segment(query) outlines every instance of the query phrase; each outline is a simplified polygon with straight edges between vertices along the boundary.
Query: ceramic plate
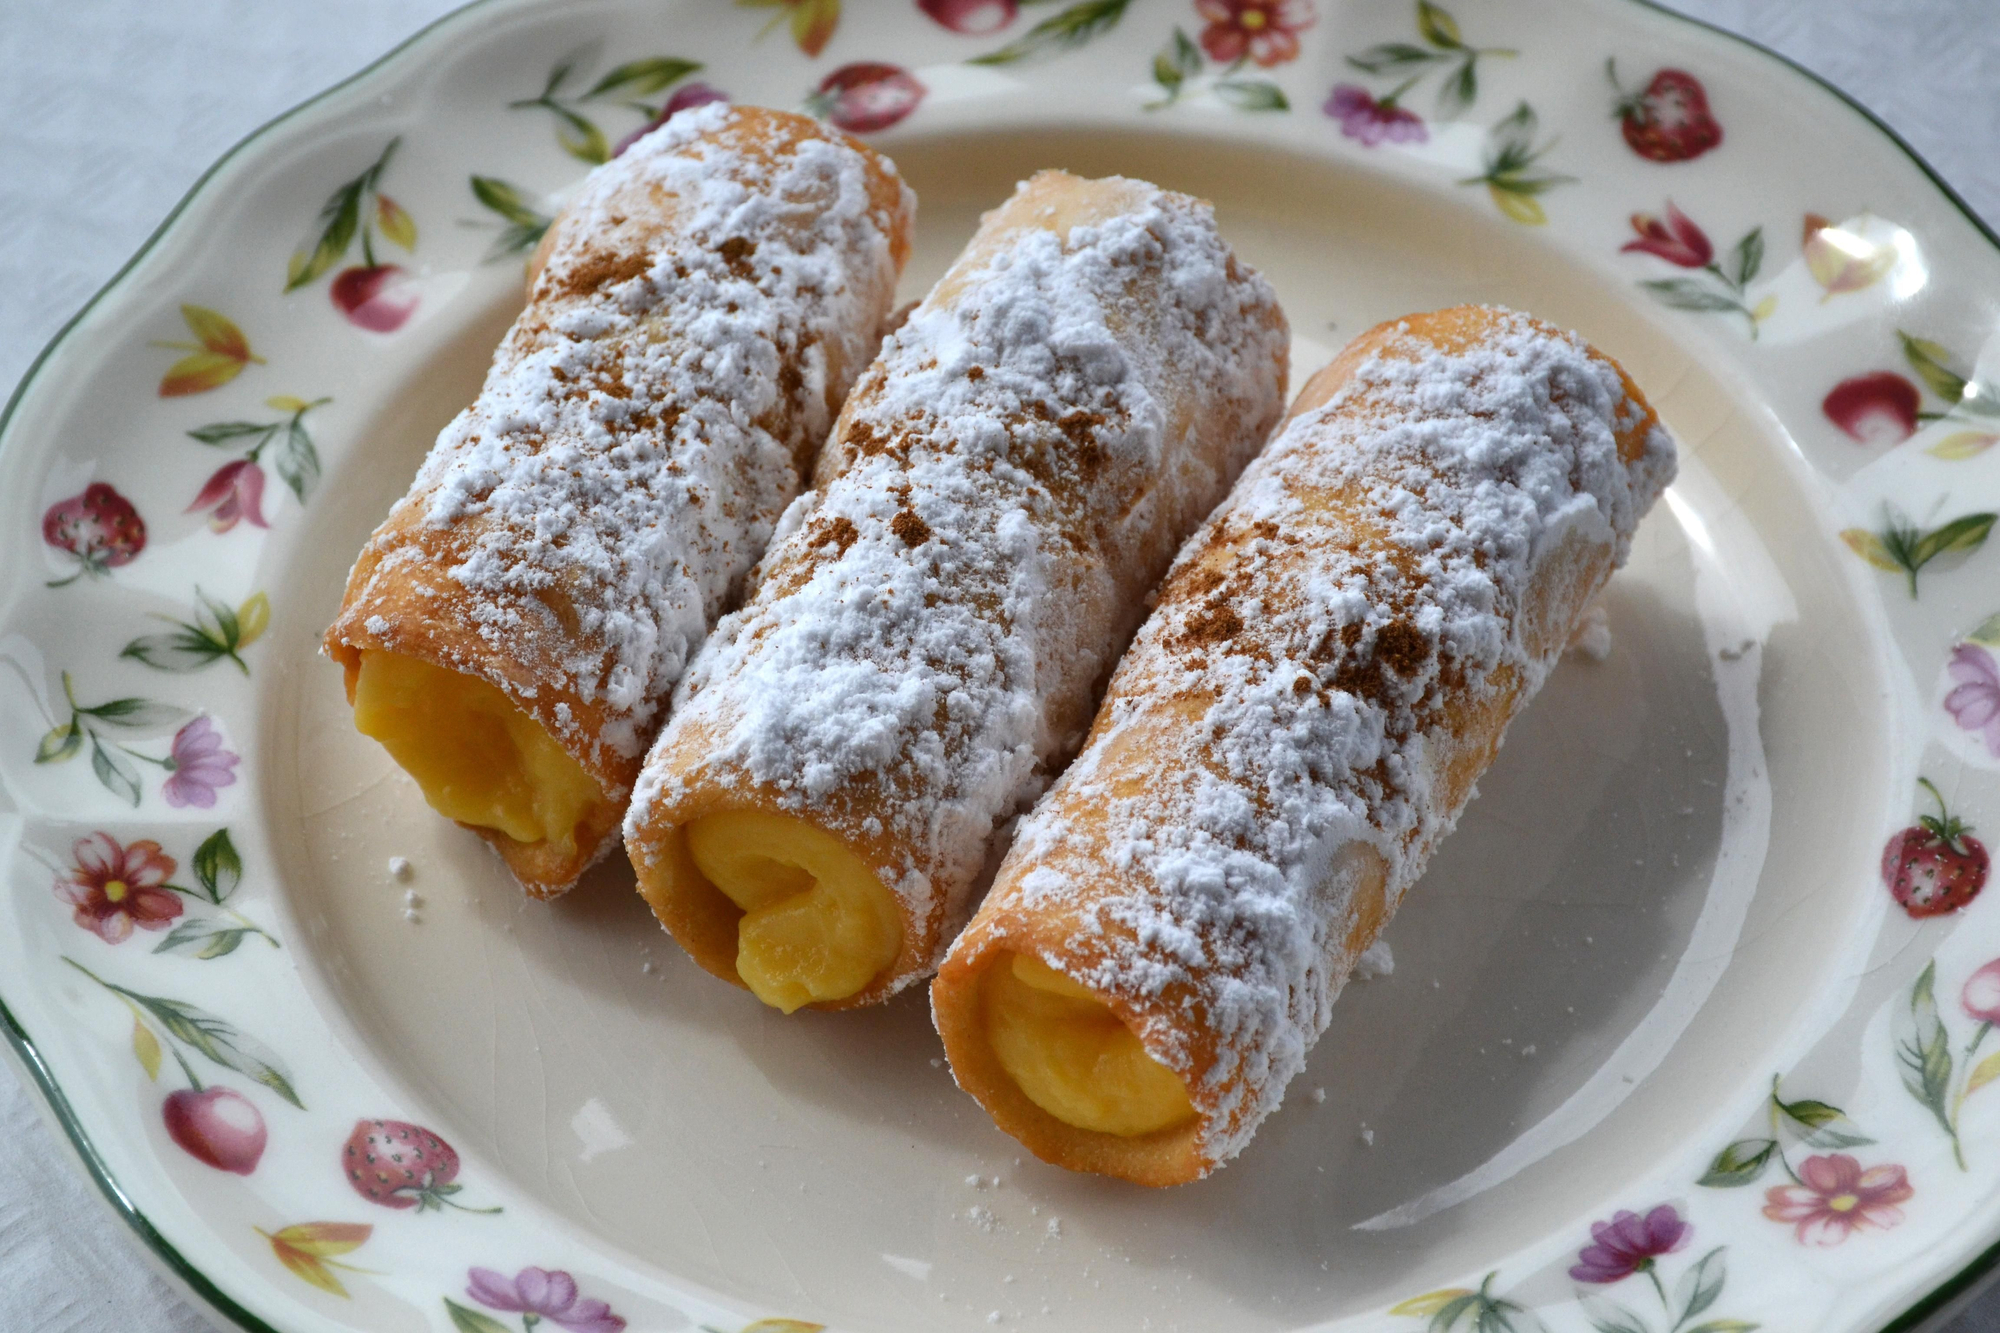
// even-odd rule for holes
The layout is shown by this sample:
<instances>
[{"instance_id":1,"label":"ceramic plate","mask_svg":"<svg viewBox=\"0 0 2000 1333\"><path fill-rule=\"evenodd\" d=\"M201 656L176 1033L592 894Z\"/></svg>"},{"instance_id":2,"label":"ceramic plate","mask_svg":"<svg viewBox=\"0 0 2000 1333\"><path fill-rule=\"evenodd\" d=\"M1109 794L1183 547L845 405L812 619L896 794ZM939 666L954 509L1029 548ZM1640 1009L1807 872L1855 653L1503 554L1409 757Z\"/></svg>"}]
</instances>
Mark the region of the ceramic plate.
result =
<instances>
[{"instance_id":1,"label":"ceramic plate","mask_svg":"<svg viewBox=\"0 0 2000 1333\"><path fill-rule=\"evenodd\" d=\"M168 1270L244 1329L495 1332L984 1328L1688 1333L1909 1327L1985 1270L2000 1222L2000 894L1981 895L2000 818L2000 448L2000 246L1866 114L1769 55L1631 0L944 0L485 2L253 136L209 173L146 248L40 359L8 410L0 466L0 778L5 794L0 989L11 1044L104 1193ZM553 906L527 903L480 841L428 813L412 784L348 724L336 670L315 653L352 555L478 380L522 296L522 257L582 172L664 111L716 96L814 110L892 151L923 200L905 296L919 294L1016 179L1041 166L1134 174L1215 199L1225 232L1277 285L1297 334L1294 383L1377 319L1460 301L1503 301L1577 328L1625 362L1684 442L1683 473L1607 594L1609 650L1564 662L1389 935L1395 970L1350 988L1287 1102L1241 1159L1204 1184L1152 1193L1027 1161L951 1083L919 993L868 1013L782 1017L693 968L651 921L620 859ZM408 1171L394 1191L352 1171L371 1152Z\"/></svg>"}]
</instances>

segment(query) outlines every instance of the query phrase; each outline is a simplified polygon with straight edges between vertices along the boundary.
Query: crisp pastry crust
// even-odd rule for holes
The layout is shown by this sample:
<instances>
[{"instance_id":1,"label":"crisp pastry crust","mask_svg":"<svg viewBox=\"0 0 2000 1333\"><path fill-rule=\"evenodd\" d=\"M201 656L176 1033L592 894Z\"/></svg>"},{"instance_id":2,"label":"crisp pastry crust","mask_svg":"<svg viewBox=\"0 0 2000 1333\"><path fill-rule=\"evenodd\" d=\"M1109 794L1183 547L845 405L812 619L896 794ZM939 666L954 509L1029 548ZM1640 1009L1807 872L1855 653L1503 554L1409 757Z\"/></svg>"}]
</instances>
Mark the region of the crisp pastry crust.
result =
<instances>
[{"instance_id":1,"label":"crisp pastry crust","mask_svg":"<svg viewBox=\"0 0 2000 1333\"><path fill-rule=\"evenodd\" d=\"M610 848L643 755L686 662L733 596L803 482L832 419L877 346L909 244L915 199L886 158L838 131L785 111L713 105L681 113L591 174L538 251L526 307L501 344L478 399L444 429L408 492L361 551L324 647L344 669L352 701L364 651L405 654L493 685L545 730L603 791L569 849L482 828L532 895L556 895Z\"/></svg>"},{"instance_id":2,"label":"crisp pastry crust","mask_svg":"<svg viewBox=\"0 0 2000 1333\"><path fill-rule=\"evenodd\" d=\"M932 987L933 1012L956 1078L1004 1128L1046 1161L1155 1186L1192 1181L1234 1156L1274 1108L1328 1020L1335 995L1453 824L1500 745L1506 725L1542 684L1590 599L1625 557L1637 523L1674 475L1674 443L1623 370L1576 338L1512 311L1462 306L1385 324L1361 336L1304 388L1285 428L1181 553L1110 685L1082 754L1021 824L984 905L950 950ZM1032 1101L1008 1075L980 1023L985 973L1015 955L1038 959L1106 1005L1187 1088L1196 1117L1149 1134L1122 1136L1069 1125Z\"/></svg>"},{"instance_id":3,"label":"crisp pastry crust","mask_svg":"<svg viewBox=\"0 0 2000 1333\"><path fill-rule=\"evenodd\" d=\"M817 490L800 500L758 570L753 598L719 627L675 694L675 715L648 758L626 825L627 844L648 902L705 969L737 981L738 910L689 866L681 830L718 811L761 810L806 820L840 838L894 896L903 931L896 958L859 991L817 1005L834 1009L877 1002L930 973L983 882L996 829L1033 799L1081 739L1098 691L1180 541L1221 497L1283 412L1288 332L1271 288L1228 251L1207 204L1139 182L1043 172L992 213L947 275L892 336L848 403L816 471Z\"/></svg>"}]
</instances>

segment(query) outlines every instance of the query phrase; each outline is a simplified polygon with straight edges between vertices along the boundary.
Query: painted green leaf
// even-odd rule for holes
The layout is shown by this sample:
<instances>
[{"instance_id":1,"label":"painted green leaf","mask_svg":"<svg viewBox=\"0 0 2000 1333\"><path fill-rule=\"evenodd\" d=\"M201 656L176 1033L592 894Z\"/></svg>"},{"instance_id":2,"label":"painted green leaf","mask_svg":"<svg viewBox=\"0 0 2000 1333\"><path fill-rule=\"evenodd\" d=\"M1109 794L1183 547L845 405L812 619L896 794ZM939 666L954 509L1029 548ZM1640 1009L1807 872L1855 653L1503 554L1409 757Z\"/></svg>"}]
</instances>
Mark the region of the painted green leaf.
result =
<instances>
[{"instance_id":1,"label":"painted green leaf","mask_svg":"<svg viewBox=\"0 0 2000 1333\"><path fill-rule=\"evenodd\" d=\"M455 1329L460 1333L514 1333L508 1326L485 1314L458 1304L446 1296L443 1301Z\"/></svg>"},{"instance_id":2,"label":"painted green leaf","mask_svg":"<svg viewBox=\"0 0 2000 1333\"><path fill-rule=\"evenodd\" d=\"M149 1081L157 1081L158 1074L162 1059L162 1052L158 1039L135 1011L131 1043L134 1054L147 1074Z\"/></svg>"},{"instance_id":3,"label":"painted green leaf","mask_svg":"<svg viewBox=\"0 0 2000 1333\"><path fill-rule=\"evenodd\" d=\"M1132 0L1080 0L1037 24L1021 37L992 52L971 59L967 63L978 65L1004 65L1081 46L1115 27Z\"/></svg>"},{"instance_id":4,"label":"painted green leaf","mask_svg":"<svg viewBox=\"0 0 2000 1333\"><path fill-rule=\"evenodd\" d=\"M142 789L138 775L129 761L92 736L91 743L93 772L103 786L136 808L141 803Z\"/></svg>"},{"instance_id":5,"label":"painted green leaf","mask_svg":"<svg viewBox=\"0 0 2000 1333\"><path fill-rule=\"evenodd\" d=\"M212 918L193 918L182 921L151 951L156 954L187 952L202 960L214 959L234 952L246 937L254 932L249 928L225 923Z\"/></svg>"},{"instance_id":6,"label":"painted green leaf","mask_svg":"<svg viewBox=\"0 0 2000 1333\"><path fill-rule=\"evenodd\" d=\"M1409 43L1390 42L1376 45L1346 59L1349 64L1368 73L1382 74L1432 63L1449 58Z\"/></svg>"},{"instance_id":7,"label":"painted green leaf","mask_svg":"<svg viewBox=\"0 0 2000 1333\"><path fill-rule=\"evenodd\" d=\"M211 903L220 905L228 900L240 883L242 872L241 860L226 827L218 829L200 844L193 856L192 865L197 879Z\"/></svg>"},{"instance_id":8,"label":"painted green leaf","mask_svg":"<svg viewBox=\"0 0 2000 1333\"><path fill-rule=\"evenodd\" d=\"M700 70L703 66L700 62L674 57L654 57L628 62L614 67L583 95L587 100L615 93L632 97L652 96L664 91L683 78Z\"/></svg>"},{"instance_id":9,"label":"painted green leaf","mask_svg":"<svg viewBox=\"0 0 2000 1333\"><path fill-rule=\"evenodd\" d=\"M1774 1102L1781 1113L1802 1128L1801 1141L1810 1146L1830 1149L1870 1144L1875 1141L1866 1135L1838 1108L1824 1102L1811 1099L1786 1102L1774 1096Z\"/></svg>"},{"instance_id":10,"label":"painted green leaf","mask_svg":"<svg viewBox=\"0 0 2000 1333\"><path fill-rule=\"evenodd\" d=\"M1726 1265L1723 1246L1711 1250L1685 1272L1675 1286L1674 1299L1681 1311L1676 1323L1683 1323L1713 1306L1722 1293L1726 1278Z\"/></svg>"},{"instance_id":11,"label":"painted green leaf","mask_svg":"<svg viewBox=\"0 0 2000 1333\"><path fill-rule=\"evenodd\" d=\"M1597 1333L1649 1333L1646 1323L1641 1317L1623 1306L1605 1298L1587 1294L1581 1297L1580 1305L1585 1315Z\"/></svg>"},{"instance_id":12,"label":"painted green leaf","mask_svg":"<svg viewBox=\"0 0 2000 1333\"><path fill-rule=\"evenodd\" d=\"M414 218L398 203L387 194L378 194L376 200L376 225L384 237L406 251L413 252L417 244L418 232Z\"/></svg>"},{"instance_id":13,"label":"painted green leaf","mask_svg":"<svg viewBox=\"0 0 2000 1333\"><path fill-rule=\"evenodd\" d=\"M1445 80L1440 89L1438 100L1439 115L1443 118L1455 117L1473 105L1477 98L1478 88L1475 58L1469 57L1463 61L1455 74Z\"/></svg>"},{"instance_id":14,"label":"painted green leaf","mask_svg":"<svg viewBox=\"0 0 2000 1333\"><path fill-rule=\"evenodd\" d=\"M1948 363L1952 358L1948 349L1933 341L1914 337L1898 329L1906 359L1914 371L1936 395L1955 405L1963 399L1967 380L1949 368Z\"/></svg>"},{"instance_id":15,"label":"painted green leaf","mask_svg":"<svg viewBox=\"0 0 2000 1333\"><path fill-rule=\"evenodd\" d=\"M1894 557L1880 536L1865 529L1852 528L1841 530L1840 537L1856 554L1873 567L1891 573L1904 572L1903 567Z\"/></svg>"},{"instance_id":16,"label":"painted green leaf","mask_svg":"<svg viewBox=\"0 0 2000 1333\"><path fill-rule=\"evenodd\" d=\"M1949 1136L1956 1137L1949 1118L1946 1099L1954 1066L1948 1034L1941 1020L1934 996L1935 961L1928 964L1912 987L1907 1002L1896 1007L1892 1028L1896 1059L1904 1086L1913 1098L1930 1110Z\"/></svg>"},{"instance_id":17,"label":"painted green leaf","mask_svg":"<svg viewBox=\"0 0 2000 1333\"><path fill-rule=\"evenodd\" d=\"M1740 290L1755 278L1761 267L1765 250L1762 228L1757 226L1743 236L1735 248L1733 254L1733 283Z\"/></svg>"},{"instance_id":18,"label":"painted green leaf","mask_svg":"<svg viewBox=\"0 0 2000 1333\"><path fill-rule=\"evenodd\" d=\"M1452 15L1429 0L1417 0L1417 20L1419 29L1426 40L1441 48L1456 49L1463 45L1460 29Z\"/></svg>"},{"instance_id":19,"label":"painted green leaf","mask_svg":"<svg viewBox=\"0 0 2000 1333\"><path fill-rule=\"evenodd\" d=\"M1235 108L1247 111L1285 111L1290 109L1289 102L1282 90L1274 83L1262 80L1223 80L1214 85L1217 96Z\"/></svg>"},{"instance_id":20,"label":"painted green leaf","mask_svg":"<svg viewBox=\"0 0 2000 1333\"><path fill-rule=\"evenodd\" d=\"M1717 1155L1697 1184L1704 1186L1721 1188L1745 1186L1753 1183L1761 1176L1777 1148L1776 1140L1765 1138L1739 1140L1730 1144Z\"/></svg>"},{"instance_id":21,"label":"painted green leaf","mask_svg":"<svg viewBox=\"0 0 2000 1333\"><path fill-rule=\"evenodd\" d=\"M1926 533L1918 540L1913 553L1914 563L1919 568L1946 552L1968 552L1978 549L1986 541L1999 514L1980 513L1967 515Z\"/></svg>"},{"instance_id":22,"label":"painted green leaf","mask_svg":"<svg viewBox=\"0 0 2000 1333\"><path fill-rule=\"evenodd\" d=\"M171 633L136 637L125 645L118 656L135 660L155 669L178 673L190 673L209 666L229 653L229 646L211 637L198 627L182 625Z\"/></svg>"},{"instance_id":23,"label":"painted green leaf","mask_svg":"<svg viewBox=\"0 0 2000 1333\"><path fill-rule=\"evenodd\" d=\"M294 1089L289 1076L276 1053L217 1016L188 1003L160 997L149 996L115 986L111 988L147 1009L171 1036L192 1047L217 1064L250 1077L302 1109L303 1104Z\"/></svg>"},{"instance_id":24,"label":"painted green leaf","mask_svg":"<svg viewBox=\"0 0 2000 1333\"><path fill-rule=\"evenodd\" d=\"M517 186L500 179L475 175L470 177L471 189L481 204L509 221L524 225L545 224L547 219L526 205Z\"/></svg>"},{"instance_id":25,"label":"painted green leaf","mask_svg":"<svg viewBox=\"0 0 2000 1333\"><path fill-rule=\"evenodd\" d=\"M74 756L82 746L83 732L77 720L73 718L69 723L56 727L44 735L36 751L34 762L38 764L64 761Z\"/></svg>"},{"instance_id":26,"label":"painted green leaf","mask_svg":"<svg viewBox=\"0 0 2000 1333\"><path fill-rule=\"evenodd\" d=\"M288 425L285 441L273 457L273 465L280 477L294 493L301 504L305 503L321 474L320 461L314 445L302 422L295 417Z\"/></svg>"},{"instance_id":27,"label":"painted green leaf","mask_svg":"<svg viewBox=\"0 0 2000 1333\"><path fill-rule=\"evenodd\" d=\"M569 155L594 165L601 164L610 160L610 144L603 132L590 120L577 113L559 105L549 104L561 123L557 131L558 142Z\"/></svg>"},{"instance_id":28,"label":"painted green leaf","mask_svg":"<svg viewBox=\"0 0 2000 1333\"><path fill-rule=\"evenodd\" d=\"M1716 292L1696 280L1675 278L1644 281L1640 285L1653 293L1664 303L1674 308L1699 312L1734 311L1741 309L1741 304L1731 296Z\"/></svg>"},{"instance_id":29,"label":"painted green leaf","mask_svg":"<svg viewBox=\"0 0 2000 1333\"><path fill-rule=\"evenodd\" d=\"M1718 1319L1704 1322L1685 1330L1684 1333L1752 1333L1761 1326L1753 1322L1733 1319Z\"/></svg>"},{"instance_id":30,"label":"painted green leaf","mask_svg":"<svg viewBox=\"0 0 2000 1333\"><path fill-rule=\"evenodd\" d=\"M1467 1288L1449 1288L1434 1291L1410 1298L1391 1307L1387 1313L1394 1316L1425 1317L1435 1314L1454 1301L1475 1294Z\"/></svg>"},{"instance_id":31,"label":"painted green leaf","mask_svg":"<svg viewBox=\"0 0 2000 1333\"><path fill-rule=\"evenodd\" d=\"M1989 646L2000 646L2000 612L1988 618L1966 636L1970 640Z\"/></svg>"},{"instance_id":32,"label":"painted green leaf","mask_svg":"<svg viewBox=\"0 0 2000 1333\"><path fill-rule=\"evenodd\" d=\"M219 446L233 440L253 436L267 435L279 428L276 423L257 423L241 421L217 423L187 431L188 436L206 444Z\"/></svg>"},{"instance_id":33,"label":"painted green leaf","mask_svg":"<svg viewBox=\"0 0 2000 1333\"><path fill-rule=\"evenodd\" d=\"M331 269L345 254L359 227L362 188L358 180L342 187L330 198L320 214L321 232L312 250L295 252L290 261L284 291L290 292L317 279Z\"/></svg>"},{"instance_id":34,"label":"painted green leaf","mask_svg":"<svg viewBox=\"0 0 2000 1333\"><path fill-rule=\"evenodd\" d=\"M87 708L80 708L78 712L121 727L138 728L170 725L185 720L187 711L178 707L134 697L125 697Z\"/></svg>"},{"instance_id":35,"label":"painted green leaf","mask_svg":"<svg viewBox=\"0 0 2000 1333\"><path fill-rule=\"evenodd\" d=\"M1176 26L1171 42L1154 56L1153 69L1155 82L1170 93L1177 93L1184 81L1199 72L1203 63L1199 50L1182 29Z\"/></svg>"}]
</instances>

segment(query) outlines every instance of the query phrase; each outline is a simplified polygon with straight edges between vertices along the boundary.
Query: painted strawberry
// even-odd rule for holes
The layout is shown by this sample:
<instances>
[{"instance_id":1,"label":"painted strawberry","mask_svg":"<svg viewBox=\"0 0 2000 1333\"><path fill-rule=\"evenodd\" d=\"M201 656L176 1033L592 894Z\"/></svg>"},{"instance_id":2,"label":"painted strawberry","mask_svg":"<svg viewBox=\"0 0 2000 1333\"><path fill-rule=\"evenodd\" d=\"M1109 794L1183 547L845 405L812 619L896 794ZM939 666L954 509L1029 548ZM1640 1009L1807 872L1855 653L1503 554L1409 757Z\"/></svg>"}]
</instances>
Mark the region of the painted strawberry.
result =
<instances>
[{"instance_id":1,"label":"painted strawberry","mask_svg":"<svg viewBox=\"0 0 2000 1333\"><path fill-rule=\"evenodd\" d=\"M869 133L887 129L908 116L924 97L927 88L908 71L896 65L873 62L847 64L831 72L807 98L808 111L851 133Z\"/></svg>"},{"instance_id":2,"label":"painted strawberry","mask_svg":"<svg viewBox=\"0 0 2000 1333\"><path fill-rule=\"evenodd\" d=\"M1607 72L1618 97L1613 115L1622 122L1623 137L1635 153L1653 162L1670 163L1694 159L1720 144L1724 132L1709 110L1705 89L1699 80L1683 70L1665 68L1657 71L1642 91L1630 92L1618 83L1614 62L1607 62Z\"/></svg>"},{"instance_id":3,"label":"painted strawberry","mask_svg":"<svg viewBox=\"0 0 2000 1333\"><path fill-rule=\"evenodd\" d=\"M460 1168L459 1156L443 1139L427 1129L407 1122L379 1119L358 1121L342 1152L342 1167L355 1191L372 1203L396 1209L440 1210L447 1206L470 1212L498 1213L500 1208L472 1209L450 1199L464 1187L454 1183Z\"/></svg>"},{"instance_id":4,"label":"painted strawberry","mask_svg":"<svg viewBox=\"0 0 2000 1333\"><path fill-rule=\"evenodd\" d=\"M1970 828L1947 810L1941 795L1928 779L1918 779L1938 805L1938 816L1920 815L1918 825L1904 829L1891 838L1885 848L1882 869L1884 882L1903 909L1913 918L1937 916L1959 910L1969 904L1982 890L1989 872L1989 853L1980 841L1970 836Z\"/></svg>"},{"instance_id":5,"label":"painted strawberry","mask_svg":"<svg viewBox=\"0 0 2000 1333\"><path fill-rule=\"evenodd\" d=\"M348 267L336 276L330 288L330 299L352 324L374 332L389 333L400 328L416 310L420 299L401 265L378 265Z\"/></svg>"},{"instance_id":6,"label":"painted strawberry","mask_svg":"<svg viewBox=\"0 0 2000 1333\"><path fill-rule=\"evenodd\" d=\"M247 1176L255 1170L267 1143L267 1129L256 1106L236 1091L223 1087L181 1089L168 1095L163 1106L163 1118L171 1139L187 1153L213 1168Z\"/></svg>"}]
</instances>

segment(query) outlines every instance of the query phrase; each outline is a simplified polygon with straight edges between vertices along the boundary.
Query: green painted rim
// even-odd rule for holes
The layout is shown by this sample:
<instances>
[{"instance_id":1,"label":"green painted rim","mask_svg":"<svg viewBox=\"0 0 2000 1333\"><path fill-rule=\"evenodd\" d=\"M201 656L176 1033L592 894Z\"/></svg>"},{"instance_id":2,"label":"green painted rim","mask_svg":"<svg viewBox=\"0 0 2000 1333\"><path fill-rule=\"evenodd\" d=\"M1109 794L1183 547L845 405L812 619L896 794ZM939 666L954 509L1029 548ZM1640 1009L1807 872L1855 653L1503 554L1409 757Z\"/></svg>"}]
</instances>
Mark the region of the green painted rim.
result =
<instances>
[{"instance_id":1,"label":"green painted rim","mask_svg":"<svg viewBox=\"0 0 2000 1333\"><path fill-rule=\"evenodd\" d=\"M283 1333L237 1303L163 1236L114 1179L25 1028L0 997L0 1028L100 1193L149 1251L212 1311L247 1333ZM0 446L31 383L71 333L151 252L222 168L277 127L381 70L436 33L498 0L473 0L431 22L361 69L250 131L203 172L137 250L85 304L65 322L30 364L0 412ZM2000 236L1909 142L1866 106L1825 78L1761 42L1667 7L1658 0L1625 1L1752 50L1833 95L1906 157L1999 254ZM1882 1327L1880 1333L1911 1333L2000 1271L2000 1237L1993 1244Z\"/></svg>"}]
</instances>

